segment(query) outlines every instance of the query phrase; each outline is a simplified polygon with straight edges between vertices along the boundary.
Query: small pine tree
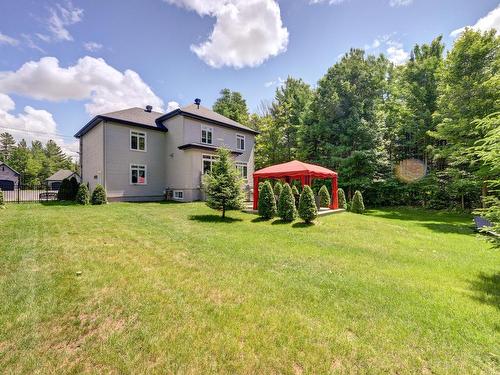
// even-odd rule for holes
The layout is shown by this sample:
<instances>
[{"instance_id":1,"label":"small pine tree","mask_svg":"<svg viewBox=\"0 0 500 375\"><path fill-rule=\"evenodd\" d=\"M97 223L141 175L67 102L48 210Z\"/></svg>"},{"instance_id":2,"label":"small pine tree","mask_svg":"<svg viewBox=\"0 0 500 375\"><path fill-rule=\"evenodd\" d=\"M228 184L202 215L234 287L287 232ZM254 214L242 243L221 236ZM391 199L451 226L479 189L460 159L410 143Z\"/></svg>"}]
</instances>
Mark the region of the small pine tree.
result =
<instances>
[{"instance_id":1,"label":"small pine tree","mask_svg":"<svg viewBox=\"0 0 500 375\"><path fill-rule=\"evenodd\" d=\"M338 202L339 208L347 210L347 203L344 190L341 188L339 188L338 191Z\"/></svg>"},{"instance_id":2,"label":"small pine tree","mask_svg":"<svg viewBox=\"0 0 500 375\"><path fill-rule=\"evenodd\" d=\"M59 186L58 194L57 196L59 201L61 201L70 200L70 196L71 194L70 189L71 191L71 185L69 180L68 179L64 179L61 183L60 188Z\"/></svg>"},{"instance_id":3,"label":"small pine tree","mask_svg":"<svg viewBox=\"0 0 500 375\"><path fill-rule=\"evenodd\" d=\"M277 200L278 199L281 194L283 187L282 183L279 181L277 181L274 186L274 194Z\"/></svg>"},{"instance_id":4,"label":"small pine tree","mask_svg":"<svg viewBox=\"0 0 500 375\"><path fill-rule=\"evenodd\" d=\"M292 193L294 197L295 203L296 208L298 209L299 204L300 194L298 188L294 185L292 188Z\"/></svg>"},{"instance_id":5,"label":"small pine tree","mask_svg":"<svg viewBox=\"0 0 500 375\"><path fill-rule=\"evenodd\" d=\"M76 178L76 177L73 176L69 181L69 187L68 196L68 200L72 200L72 201L76 200L77 192L78 194L79 184Z\"/></svg>"},{"instance_id":6,"label":"small pine tree","mask_svg":"<svg viewBox=\"0 0 500 375\"><path fill-rule=\"evenodd\" d=\"M331 203L330 195L326 186L324 185L320 188L319 193L319 197L320 207L329 207Z\"/></svg>"},{"instance_id":7,"label":"small pine tree","mask_svg":"<svg viewBox=\"0 0 500 375\"><path fill-rule=\"evenodd\" d=\"M363 198L361 192L357 190L354 194L351 205L351 210L352 212L361 214L364 213L365 209Z\"/></svg>"},{"instance_id":8,"label":"small pine tree","mask_svg":"<svg viewBox=\"0 0 500 375\"><path fill-rule=\"evenodd\" d=\"M288 222L292 222L296 217L297 212L296 209L294 197L292 191L289 184L285 183L283 186L281 193L279 197L278 205L277 212L278 210L278 215L283 221Z\"/></svg>"},{"instance_id":9,"label":"small pine tree","mask_svg":"<svg viewBox=\"0 0 500 375\"><path fill-rule=\"evenodd\" d=\"M88 205L90 201L90 194L86 184L82 183L79 186L76 196L76 201L80 204L84 205Z\"/></svg>"},{"instance_id":10,"label":"small pine tree","mask_svg":"<svg viewBox=\"0 0 500 375\"><path fill-rule=\"evenodd\" d=\"M213 164L211 172L204 176L205 190L207 196L206 205L211 208L222 211L223 219L227 210L235 210L243 208L244 195L242 189L243 184L239 174L230 157L230 151L221 147L217 152L218 157L217 161Z\"/></svg>"},{"instance_id":11,"label":"small pine tree","mask_svg":"<svg viewBox=\"0 0 500 375\"><path fill-rule=\"evenodd\" d=\"M271 185L269 181L266 181L263 185L259 194L258 209L258 213L262 218L267 219L272 219L276 214L277 210L276 206L276 202L273 190Z\"/></svg>"},{"instance_id":12,"label":"small pine tree","mask_svg":"<svg viewBox=\"0 0 500 375\"><path fill-rule=\"evenodd\" d=\"M101 184L97 184L92 194L92 196L91 201L93 205L100 205L105 204L107 203L107 199L106 192L104 188Z\"/></svg>"},{"instance_id":13,"label":"small pine tree","mask_svg":"<svg viewBox=\"0 0 500 375\"><path fill-rule=\"evenodd\" d=\"M317 216L317 208L313 192L310 186L305 185L300 196L299 206L299 210L298 210L300 218L301 218L307 223L312 222Z\"/></svg>"}]
</instances>

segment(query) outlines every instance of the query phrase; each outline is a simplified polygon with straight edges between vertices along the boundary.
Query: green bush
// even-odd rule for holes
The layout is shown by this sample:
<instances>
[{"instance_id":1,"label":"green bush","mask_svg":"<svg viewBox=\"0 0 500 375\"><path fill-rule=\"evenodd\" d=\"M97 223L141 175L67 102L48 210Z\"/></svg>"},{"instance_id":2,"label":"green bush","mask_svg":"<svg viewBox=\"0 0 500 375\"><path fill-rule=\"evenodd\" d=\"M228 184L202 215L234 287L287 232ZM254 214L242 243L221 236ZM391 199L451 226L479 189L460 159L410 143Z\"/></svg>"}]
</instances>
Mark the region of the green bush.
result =
<instances>
[{"instance_id":1,"label":"green bush","mask_svg":"<svg viewBox=\"0 0 500 375\"><path fill-rule=\"evenodd\" d=\"M83 183L82 182L79 186L76 196L76 201L80 204L84 205L88 205L90 201L90 194L87 185Z\"/></svg>"},{"instance_id":2,"label":"green bush","mask_svg":"<svg viewBox=\"0 0 500 375\"><path fill-rule=\"evenodd\" d=\"M292 191L289 184L285 183L283 186L281 193L279 197L278 206L278 215L283 221L287 222L291 222L296 219L297 210L296 212L295 200Z\"/></svg>"},{"instance_id":3,"label":"green bush","mask_svg":"<svg viewBox=\"0 0 500 375\"><path fill-rule=\"evenodd\" d=\"M317 208L313 192L310 186L306 185L303 189L301 195L300 194L299 208L298 212L301 219L308 223L312 222L317 216Z\"/></svg>"},{"instance_id":4,"label":"green bush","mask_svg":"<svg viewBox=\"0 0 500 375\"><path fill-rule=\"evenodd\" d=\"M296 208L298 209L299 204L300 194L298 188L294 185L292 188L292 193L294 197L295 203Z\"/></svg>"},{"instance_id":5,"label":"green bush","mask_svg":"<svg viewBox=\"0 0 500 375\"><path fill-rule=\"evenodd\" d=\"M332 204L331 203L330 195L326 186L324 185L320 188L319 193L319 197L320 207L328 207Z\"/></svg>"},{"instance_id":6,"label":"green bush","mask_svg":"<svg viewBox=\"0 0 500 375\"><path fill-rule=\"evenodd\" d=\"M61 184L58 191L57 197L59 201L62 201L71 200L71 184L69 180L68 179L64 179L61 183Z\"/></svg>"},{"instance_id":7,"label":"green bush","mask_svg":"<svg viewBox=\"0 0 500 375\"><path fill-rule=\"evenodd\" d=\"M72 201L76 200L77 192L78 194L79 184L75 176L70 178L68 188L69 186L68 193L68 200L72 200Z\"/></svg>"},{"instance_id":8,"label":"green bush","mask_svg":"<svg viewBox=\"0 0 500 375\"><path fill-rule=\"evenodd\" d=\"M283 187L282 183L279 181L277 181L274 186L274 194L277 200L280 197Z\"/></svg>"},{"instance_id":9,"label":"green bush","mask_svg":"<svg viewBox=\"0 0 500 375\"><path fill-rule=\"evenodd\" d=\"M364 213L365 209L363 198L361 192L357 190L354 194L351 205L351 210L352 212L361 214Z\"/></svg>"},{"instance_id":10,"label":"green bush","mask_svg":"<svg viewBox=\"0 0 500 375\"><path fill-rule=\"evenodd\" d=\"M344 190L341 188L339 188L338 191L338 208L347 210L347 203Z\"/></svg>"},{"instance_id":11,"label":"green bush","mask_svg":"<svg viewBox=\"0 0 500 375\"><path fill-rule=\"evenodd\" d=\"M107 203L107 199L106 192L104 188L101 184L97 184L92 194L92 196L91 201L93 205L100 205L105 204Z\"/></svg>"},{"instance_id":12,"label":"green bush","mask_svg":"<svg viewBox=\"0 0 500 375\"><path fill-rule=\"evenodd\" d=\"M259 194L258 209L258 215L265 219L269 219L273 218L276 214L277 209L276 206L276 202L272 187L269 181L266 181L263 185Z\"/></svg>"},{"instance_id":13,"label":"green bush","mask_svg":"<svg viewBox=\"0 0 500 375\"><path fill-rule=\"evenodd\" d=\"M4 204L4 199L3 192L0 188L0 206L3 206Z\"/></svg>"}]
</instances>

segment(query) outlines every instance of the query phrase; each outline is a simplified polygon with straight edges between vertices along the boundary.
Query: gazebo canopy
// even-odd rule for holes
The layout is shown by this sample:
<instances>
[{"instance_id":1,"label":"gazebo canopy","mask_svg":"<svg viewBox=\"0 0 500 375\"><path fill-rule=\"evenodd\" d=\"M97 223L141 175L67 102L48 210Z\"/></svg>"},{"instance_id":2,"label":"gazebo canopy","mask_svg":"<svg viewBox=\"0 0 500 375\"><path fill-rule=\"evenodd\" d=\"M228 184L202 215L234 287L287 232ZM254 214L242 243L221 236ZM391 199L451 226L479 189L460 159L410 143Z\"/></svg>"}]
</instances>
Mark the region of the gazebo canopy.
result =
<instances>
[{"instance_id":1,"label":"gazebo canopy","mask_svg":"<svg viewBox=\"0 0 500 375\"><path fill-rule=\"evenodd\" d=\"M255 172L253 177L266 178L272 178L295 177L308 176L316 178L331 178L337 176L336 172L320 166L306 163L295 160L285 163L279 164L264 168Z\"/></svg>"}]
</instances>

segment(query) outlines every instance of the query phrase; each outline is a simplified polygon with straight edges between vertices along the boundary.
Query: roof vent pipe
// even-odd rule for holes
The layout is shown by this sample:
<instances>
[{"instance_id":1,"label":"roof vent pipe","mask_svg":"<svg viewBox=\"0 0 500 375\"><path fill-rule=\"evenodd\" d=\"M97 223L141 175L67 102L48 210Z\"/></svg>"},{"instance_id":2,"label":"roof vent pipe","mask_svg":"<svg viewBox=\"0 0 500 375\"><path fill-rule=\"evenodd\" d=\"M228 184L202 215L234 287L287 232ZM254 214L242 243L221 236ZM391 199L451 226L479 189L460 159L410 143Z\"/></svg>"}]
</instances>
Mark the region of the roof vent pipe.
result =
<instances>
[{"instance_id":1,"label":"roof vent pipe","mask_svg":"<svg viewBox=\"0 0 500 375\"><path fill-rule=\"evenodd\" d=\"M201 101L201 99L197 98L196 97L195 101L194 101L198 108L199 109Z\"/></svg>"},{"instance_id":2,"label":"roof vent pipe","mask_svg":"<svg viewBox=\"0 0 500 375\"><path fill-rule=\"evenodd\" d=\"M151 105L147 105L145 111L147 112L151 112L153 108Z\"/></svg>"}]
</instances>

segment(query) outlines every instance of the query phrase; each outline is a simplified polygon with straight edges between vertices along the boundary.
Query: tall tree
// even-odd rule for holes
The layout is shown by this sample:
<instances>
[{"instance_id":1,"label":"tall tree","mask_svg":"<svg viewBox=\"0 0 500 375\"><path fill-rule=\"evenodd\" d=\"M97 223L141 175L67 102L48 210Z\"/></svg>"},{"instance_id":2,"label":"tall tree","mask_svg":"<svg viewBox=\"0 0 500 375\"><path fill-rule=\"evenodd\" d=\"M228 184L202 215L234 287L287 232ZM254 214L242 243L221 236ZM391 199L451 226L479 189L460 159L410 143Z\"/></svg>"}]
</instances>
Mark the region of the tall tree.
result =
<instances>
[{"instance_id":1,"label":"tall tree","mask_svg":"<svg viewBox=\"0 0 500 375\"><path fill-rule=\"evenodd\" d=\"M249 121L249 114L246 102L241 93L225 88L220 91L220 96L214 104L212 109L216 112L233 120L240 123L240 124L247 125Z\"/></svg>"},{"instance_id":2,"label":"tall tree","mask_svg":"<svg viewBox=\"0 0 500 375\"><path fill-rule=\"evenodd\" d=\"M16 143L13 136L9 133L7 132L3 132L5 133L0 133L0 161L7 161L10 157L13 150L16 144Z\"/></svg>"},{"instance_id":3,"label":"tall tree","mask_svg":"<svg viewBox=\"0 0 500 375\"><path fill-rule=\"evenodd\" d=\"M347 187L350 197L352 190L362 188L369 185L375 177L385 157L382 153L381 127L382 123L379 111L386 89L386 78L389 65L387 59L382 56L366 56L363 50L353 49L328 70L327 74L319 81L316 95L311 107L314 114L312 121L308 126L305 138L306 151L308 159L339 171L342 177L343 185Z\"/></svg>"}]
</instances>

